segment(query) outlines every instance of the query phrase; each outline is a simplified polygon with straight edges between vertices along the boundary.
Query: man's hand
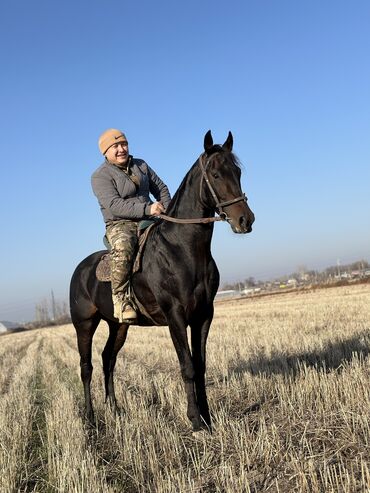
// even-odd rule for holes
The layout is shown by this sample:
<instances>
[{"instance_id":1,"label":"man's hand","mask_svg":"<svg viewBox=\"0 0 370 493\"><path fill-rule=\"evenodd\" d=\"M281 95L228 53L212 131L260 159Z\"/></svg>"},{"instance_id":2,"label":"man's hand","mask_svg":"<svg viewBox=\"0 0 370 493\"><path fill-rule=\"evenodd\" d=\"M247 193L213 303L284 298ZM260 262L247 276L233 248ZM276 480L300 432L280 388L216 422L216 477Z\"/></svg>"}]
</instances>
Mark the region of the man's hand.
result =
<instances>
[{"instance_id":1,"label":"man's hand","mask_svg":"<svg viewBox=\"0 0 370 493\"><path fill-rule=\"evenodd\" d=\"M156 202L152 204L150 208L150 215L155 216L157 216L163 212L164 212L164 208L161 202Z\"/></svg>"}]
</instances>

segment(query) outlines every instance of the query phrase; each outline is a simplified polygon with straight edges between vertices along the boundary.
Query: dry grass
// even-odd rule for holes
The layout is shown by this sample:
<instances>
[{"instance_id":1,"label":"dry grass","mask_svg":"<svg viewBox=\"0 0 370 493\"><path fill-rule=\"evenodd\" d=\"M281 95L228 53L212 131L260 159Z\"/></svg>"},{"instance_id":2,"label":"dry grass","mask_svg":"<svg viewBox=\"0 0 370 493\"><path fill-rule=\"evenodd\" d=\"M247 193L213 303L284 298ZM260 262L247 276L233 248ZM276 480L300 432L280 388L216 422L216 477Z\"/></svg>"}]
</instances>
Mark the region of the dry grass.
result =
<instances>
[{"instance_id":1,"label":"dry grass","mask_svg":"<svg viewBox=\"0 0 370 493\"><path fill-rule=\"evenodd\" d=\"M92 386L98 425L95 431L86 429L81 418L83 403L82 386L79 379L79 360L72 326L8 335L0 338L0 491L79 492L317 492L370 492L369 376L370 372L370 285L362 285L218 304L208 344L208 394L214 422L214 433L192 436L186 416L186 406L178 363L166 328L132 328L125 347L119 357L116 373L117 397L123 411L116 419L104 403L101 354L107 335L107 328L102 324L94 339L93 363L95 367Z\"/></svg>"}]
</instances>

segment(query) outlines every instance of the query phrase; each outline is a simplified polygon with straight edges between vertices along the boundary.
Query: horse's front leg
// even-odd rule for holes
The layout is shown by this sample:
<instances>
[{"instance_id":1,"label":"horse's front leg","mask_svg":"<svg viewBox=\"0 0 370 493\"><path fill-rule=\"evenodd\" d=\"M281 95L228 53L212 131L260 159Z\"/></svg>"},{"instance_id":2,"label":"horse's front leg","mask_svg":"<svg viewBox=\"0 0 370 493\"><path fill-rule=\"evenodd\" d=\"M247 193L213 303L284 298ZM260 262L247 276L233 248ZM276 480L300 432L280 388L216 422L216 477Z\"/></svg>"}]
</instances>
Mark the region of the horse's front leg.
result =
<instances>
[{"instance_id":1,"label":"horse's front leg","mask_svg":"<svg viewBox=\"0 0 370 493\"><path fill-rule=\"evenodd\" d=\"M192 350L193 362L195 373L195 386L197 402L201 417L208 428L211 432L211 420L207 398L205 382L206 360L206 344L209 331L213 316L213 306L208 311L207 318L204 320L191 323L191 332Z\"/></svg>"},{"instance_id":2,"label":"horse's front leg","mask_svg":"<svg viewBox=\"0 0 370 493\"><path fill-rule=\"evenodd\" d=\"M180 365L181 372L185 387L188 405L187 408L187 415L192 424L193 431L199 431L202 427L202 421L196 399L194 385L195 372L191 354L187 338L187 323L181 313L173 311L169 316L168 314L170 334L176 350Z\"/></svg>"}]
</instances>

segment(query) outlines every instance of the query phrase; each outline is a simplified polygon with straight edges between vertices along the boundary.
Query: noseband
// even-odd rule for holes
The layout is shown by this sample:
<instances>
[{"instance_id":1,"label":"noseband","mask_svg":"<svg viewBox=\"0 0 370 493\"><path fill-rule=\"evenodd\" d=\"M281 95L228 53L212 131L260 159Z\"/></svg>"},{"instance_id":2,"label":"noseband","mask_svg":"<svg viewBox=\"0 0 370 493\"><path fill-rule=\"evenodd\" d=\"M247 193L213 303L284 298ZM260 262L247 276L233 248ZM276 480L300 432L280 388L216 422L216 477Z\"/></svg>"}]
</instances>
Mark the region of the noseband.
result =
<instances>
[{"instance_id":1,"label":"noseband","mask_svg":"<svg viewBox=\"0 0 370 493\"><path fill-rule=\"evenodd\" d=\"M222 202L220 202L209 180L207 173L207 168L210 163L211 159L214 155L208 158L205 165L203 161L205 154L202 154L199 158L199 163L202 174L202 178L200 184L200 199L202 194L202 183L204 179L209 189L211 194L215 201L215 205L218 210L218 213L222 220L229 220L227 213L222 208L241 201L246 201L245 193L241 196L237 197L237 198Z\"/></svg>"},{"instance_id":2,"label":"noseband","mask_svg":"<svg viewBox=\"0 0 370 493\"><path fill-rule=\"evenodd\" d=\"M242 201L247 201L245 193L237 198L222 202L220 202L209 180L207 173L207 168L214 154L207 159L205 165L203 161L205 154L201 154L198 160L202 174L200 185L200 199L202 203L202 189L203 179L204 179L209 189L211 194L215 201L215 206L218 211L219 216L217 217L196 218L192 219L184 219L171 217L161 213L158 217L167 221L176 223L189 224L205 224L218 221L229 221L230 219L227 214L223 209L229 205Z\"/></svg>"}]
</instances>

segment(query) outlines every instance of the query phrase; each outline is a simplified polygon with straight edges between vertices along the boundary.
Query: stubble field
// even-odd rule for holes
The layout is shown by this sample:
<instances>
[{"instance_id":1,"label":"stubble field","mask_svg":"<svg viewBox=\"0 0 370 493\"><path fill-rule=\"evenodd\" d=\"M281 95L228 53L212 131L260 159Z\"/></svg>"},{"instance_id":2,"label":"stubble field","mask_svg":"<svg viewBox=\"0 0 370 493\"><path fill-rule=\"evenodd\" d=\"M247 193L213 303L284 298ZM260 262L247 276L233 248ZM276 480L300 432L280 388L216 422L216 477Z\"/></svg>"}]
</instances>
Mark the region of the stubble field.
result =
<instances>
[{"instance_id":1,"label":"stubble field","mask_svg":"<svg viewBox=\"0 0 370 493\"><path fill-rule=\"evenodd\" d=\"M370 400L369 389L370 361L370 285L360 285L216 304L216 312L208 343L207 379L209 400L214 426L213 434L192 434L186 415L186 404L176 356L166 328L131 328L126 345L119 355L115 374L117 398L123 412L116 418L104 402L101 354L107 335L107 329L102 322L94 338L93 358L94 370L92 386L97 422L96 430L87 428L82 420L83 396L74 330L71 325L2 336L0 342L0 492L7 492L242 492L370 492Z\"/></svg>"}]
</instances>

